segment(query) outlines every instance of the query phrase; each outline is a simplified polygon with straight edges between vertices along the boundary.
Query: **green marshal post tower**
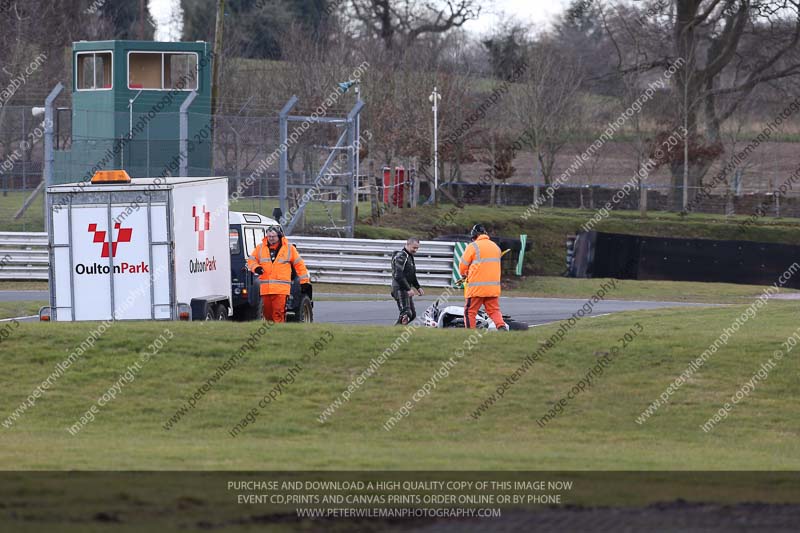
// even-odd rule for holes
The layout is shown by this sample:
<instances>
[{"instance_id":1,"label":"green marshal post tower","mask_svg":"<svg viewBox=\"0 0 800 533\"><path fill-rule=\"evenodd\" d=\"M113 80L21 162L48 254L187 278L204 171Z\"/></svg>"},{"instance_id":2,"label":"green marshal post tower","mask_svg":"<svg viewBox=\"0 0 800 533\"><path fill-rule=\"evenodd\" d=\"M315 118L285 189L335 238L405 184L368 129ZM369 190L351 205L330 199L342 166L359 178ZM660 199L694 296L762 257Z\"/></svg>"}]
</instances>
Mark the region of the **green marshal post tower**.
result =
<instances>
[{"instance_id":1,"label":"green marshal post tower","mask_svg":"<svg viewBox=\"0 0 800 533\"><path fill-rule=\"evenodd\" d=\"M72 44L72 79L71 142L66 145L56 146L54 165L54 184L89 180L96 170L125 169L131 177L181 176L213 176L211 165L211 63L213 55L206 42L99 41L93 42L80 41ZM66 137L62 113L56 113L56 129L59 139Z\"/></svg>"}]
</instances>

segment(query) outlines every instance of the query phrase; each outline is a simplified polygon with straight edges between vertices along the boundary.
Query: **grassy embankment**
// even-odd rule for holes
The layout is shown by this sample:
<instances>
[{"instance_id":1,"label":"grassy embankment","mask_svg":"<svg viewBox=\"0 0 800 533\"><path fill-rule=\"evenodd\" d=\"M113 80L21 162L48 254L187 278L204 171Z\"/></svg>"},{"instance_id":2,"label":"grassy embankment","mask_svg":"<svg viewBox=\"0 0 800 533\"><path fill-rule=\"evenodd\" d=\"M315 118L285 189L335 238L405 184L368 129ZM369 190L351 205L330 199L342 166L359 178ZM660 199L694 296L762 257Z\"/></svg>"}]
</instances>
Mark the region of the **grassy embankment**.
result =
<instances>
[{"instance_id":1,"label":"grassy embankment","mask_svg":"<svg viewBox=\"0 0 800 533\"><path fill-rule=\"evenodd\" d=\"M800 440L790 421L800 418L795 379L799 369L797 354L792 354L710 434L698 429L742 385L797 327L795 302L773 302L763 309L643 426L633 420L743 311L743 306L708 309L680 309L622 313L583 321L541 359L491 410L476 421L469 414L558 327L557 323L514 334L488 336L439 383L438 387L389 433L381 426L453 353L465 337L464 331L419 331L323 425L317 417L378 354L394 340L399 330L382 327L325 325L276 327L252 354L226 376L170 431L163 426L186 400L258 326L254 324L138 323L113 326L11 429L1 428L0 466L6 469L493 469L509 470L569 469L614 470L751 469L780 470L800 468ZM93 328L92 324L22 324L3 343L5 385L0 393L3 421ZM541 429L535 422L596 363L597 354L608 350L638 321L643 330L588 391L571 402L563 414ZM175 336L77 436L66 431L166 327ZM332 333L333 341L298 376L293 384L235 439L227 433L275 384L326 330Z\"/></svg>"},{"instance_id":2,"label":"grassy embankment","mask_svg":"<svg viewBox=\"0 0 800 533\"><path fill-rule=\"evenodd\" d=\"M516 237L524 233L534 245L525 258L524 274L558 276L564 271L566 254L565 237L576 233L594 214L595 210L561 209L544 208L524 220L521 216L525 207L507 207L495 208L480 206L468 206L461 210L445 203L439 207L425 206L412 210L399 210L386 214L375 225L361 224L357 225L357 236L371 238L407 238L410 234L432 239L431 228L438 228L437 234L466 234L476 222L482 222L493 235ZM643 218L635 211L612 211L610 215L594 227L599 231L662 237L675 237L755 241L800 244L800 219L763 217L748 226L740 226L749 217L693 214L688 216L664 212L652 212Z\"/></svg>"}]
</instances>

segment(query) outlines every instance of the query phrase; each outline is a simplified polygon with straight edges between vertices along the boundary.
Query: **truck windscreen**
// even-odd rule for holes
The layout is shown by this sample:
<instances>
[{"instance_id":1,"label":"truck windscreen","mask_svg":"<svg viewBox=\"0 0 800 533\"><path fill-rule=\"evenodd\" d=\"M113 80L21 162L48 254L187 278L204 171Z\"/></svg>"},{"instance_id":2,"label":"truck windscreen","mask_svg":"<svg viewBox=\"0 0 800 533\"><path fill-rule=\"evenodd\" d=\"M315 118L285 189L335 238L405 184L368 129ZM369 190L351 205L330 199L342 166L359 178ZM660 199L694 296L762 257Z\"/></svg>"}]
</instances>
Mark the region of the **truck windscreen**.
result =
<instances>
[{"instance_id":1,"label":"truck windscreen","mask_svg":"<svg viewBox=\"0 0 800 533\"><path fill-rule=\"evenodd\" d=\"M248 254L254 250L257 245L261 243L264 237L265 231L264 227L252 226L248 226L243 228L244 233L245 253Z\"/></svg>"},{"instance_id":2,"label":"truck windscreen","mask_svg":"<svg viewBox=\"0 0 800 533\"><path fill-rule=\"evenodd\" d=\"M231 255L236 255L241 252L240 245L239 237L239 233L237 229L230 229L229 236L229 241L230 251Z\"/></svg>"}]
</instances>

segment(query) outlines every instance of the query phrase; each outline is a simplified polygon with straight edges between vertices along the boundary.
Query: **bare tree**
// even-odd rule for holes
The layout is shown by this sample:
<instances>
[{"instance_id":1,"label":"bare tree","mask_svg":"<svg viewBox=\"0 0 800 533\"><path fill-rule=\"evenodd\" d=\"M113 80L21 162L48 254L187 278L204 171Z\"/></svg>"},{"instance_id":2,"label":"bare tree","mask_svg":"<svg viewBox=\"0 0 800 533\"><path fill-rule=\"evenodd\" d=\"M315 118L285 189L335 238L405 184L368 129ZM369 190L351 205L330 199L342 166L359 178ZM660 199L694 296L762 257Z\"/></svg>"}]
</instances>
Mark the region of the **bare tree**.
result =
<instances>
[{"instance_id":1,"label":"bare tree","mask_svg":"<svg viewBox=\"0 0 800 533\"><path fill-rule=\"evenodd\" d=\"M429 96L435 86L442 96L439 108L439 138L441 186L460 176L460 163L472 160L469 153L471 135L477 126L467 121L483 97L475 92L475 78L470 76L471 62L467 49L458 35L450 35L442 43L416 42L404 53L398 50L381 48L376 40L360 41L359 52L369 59L370 66L364 77L363 89L367 99L362 120L362 127L368 127L373 134L371 154L386 166L393 166L399 158L416 157L419 161L418 176L433 185L433 171L432 152L433 141L432 114ZM449 165L449 173L444 173L446 161Z\"/></svg>"},{"instance_id":2,"label":"bare tree","mask_svg":"<svg viewBox=\"0 0 800 533\"><path fill-rule=\"evenodd\" d=\"M496 128L481 135L488 149L482 151L478 160L487 165L485 169L486 175L490 177L490 197L489 206L501 205L504 200L497 189L498 181L503 185L517 172L513 162L517 154L514 137L509 131ZM500 191L505 190L501 186Z\"/></svg>"},{"instance_id":3,"label":"bare tree","mask_svg":"<svg viewBox=\"0 0 800 533\"><path fill-rule=\"evenodd\" d=\"M364 27L369 34L380 39L387 50L398 47L405 48L422 36L443 33L462 26L468 21L477 18L481 9L481 3L476 0L444 0L439 2L410 0L352 0L353 13L355 17Z\"/></svg>"},{"instance_id":4,"label":"bare tree","mask_svg":"<svg viewBox=\"0 0 800 533\"><path fill-rule=\"evenodd\" d=\"M513 106L518 123L522 130L527 133L528 142L538 162L540 174L546 184L550 184L556 157L558 153L580 127L580 118L582 107L579 91L582 75L579 65L571 58L561 53L545 39L533 46L527 56L526 68L520 80L520 85L512 89L510 102Z\"/></svg>"},{"instance_id":5,"label":"bare tree","mask_svg":"<svg viewBox=\"0 0 800 533\"><path fill-rule=\"evenodd\" d=\"M31 0L26 2L18 1L3 2L2 25L0 33L0 135L0 161L5 161L15 150L27 152L23 156L30 157L31 149L21 150L20 143L27 137L20 122L21 113L8 114L9 107L41 105L48 93L58 81L66 82L71 72L68 57L63 51L71 42L87 38L86 16L82 11L86 6L78 0ZM29 128L34 122L32 118L26 123Z\"/></svg>"},{"instance_id":6,"label":"bare tree","mask_svg":"<svg viewBox=\"0 0 800 533\"><path fill-rule=\"evenodd\" d=\"M621 81L620 102L623 110L632 105L642 95L649 69L645 62L647 43L646 34L641 31L642 17L629 17L627 13L620 13L620 6L614 5L611 9L615 15L611 21L607 15L605 6L598 6L598 13L604 30L612 43L616 58L614 69L615 76ZM651 148L648 132L645 125L648 115L654 119L649 121L650 128L661 118L651 111L654 106L651 102L647 107L633 114L628 121L629 126L628 130L633 138L632 148L634 152L635 166L630 172L636 173L640 196L639 199L640 215L646 217L647 189L639 172Z\"/></svg>"},{"instance_id":7,"label":"bare tree","mask_svg":"<svg viewBox=\"0 0 800 533\"><path fill-rule=\"evenodd\" d=\"M686 207L688 195L683 192L685 187L694 191L703 184L703 178L722 152L721 127L761 84L800 75L800 56L797 51L800 38L800 3L796 0L674 0L669 3L659 0L651 0L635 11L649 49L642 51L644 61L639 65L626 64L626 68L646 68L663 71L678 62L680 66L671 78L674 99L677 104L672 128L684 125L688 132L682 148L683 156L669 160L674 194L674 208Z\"/></svg>"},{"instance_id":8,"label":"bare tree","mask_svg":"<svg viewBox=\"0 0 800 533\"><path fill-rule=\"evenodd\" d=\"M748 126L755 121L754 109L757 104L753 101L747 101L728 119L726 126L721 128L721 141L726 149L719 162L723 167L733 160L735 155L743 145L746 145L749 139ZM739 163L732 176L722 176L722 183L724 187L725 209L726 215L735 215L734 199L743 184L745 172L754 166L755 162L749 159Z\"/></svg>"}]
</instances>

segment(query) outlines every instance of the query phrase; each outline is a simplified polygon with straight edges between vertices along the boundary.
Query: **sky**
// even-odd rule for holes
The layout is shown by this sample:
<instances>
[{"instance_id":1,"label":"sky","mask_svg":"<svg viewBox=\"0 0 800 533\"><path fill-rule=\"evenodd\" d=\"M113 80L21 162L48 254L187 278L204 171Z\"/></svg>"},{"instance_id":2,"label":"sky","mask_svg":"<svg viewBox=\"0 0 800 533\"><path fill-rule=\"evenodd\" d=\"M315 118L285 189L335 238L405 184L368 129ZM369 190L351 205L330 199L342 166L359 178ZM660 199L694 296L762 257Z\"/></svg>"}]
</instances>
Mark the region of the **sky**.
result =
<instances>
[{"instance_id":1,"label":"sky","mask_svg":"<svg viewBox=\"0 0 800 533\"><path fill-rule=\"evenodd\" d=\"M491 8L484 7L479 18L466 24L464 28L477 35L486 34L502 20L511 18L519 22L530 22L539 28L545 27L552 21L554 16L563 10L569 0L494 0ZM180 28L169 22L174 18L173 14L178 12L179 0L149 0L149 9L157 24L156 39L162 41L175 41L180 40Z\"/></svg>"},{"instance_id":2,"label":"sky","mask_svg":"<svg viewBox=\"0 0 800 533\"><path fill-rule=\"evenodd\" d=\"M516 22L525 23L533 23L537 29L547 27L557 14L561 13L568 4L568 0L494 0L492 7L484 7L478 19L469 22L464 26L467 30L479 35L487 33L502 20L512 19Z\"/></svg>"},{"instance_id":3,"label":"sky","mask_svg":"<svg viewBox=\"0 0 800 533\"><path fill-rule=\"evenodd\" d=\"M149 10L156 23L156 34L155 39L158 41L176 41L180 40L180 28L171 22L175 15L180 12L179 5L179 0L149 0Z\"/></svg>"}]
</instances>

